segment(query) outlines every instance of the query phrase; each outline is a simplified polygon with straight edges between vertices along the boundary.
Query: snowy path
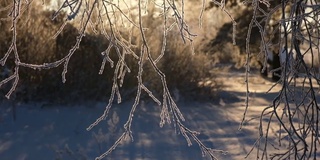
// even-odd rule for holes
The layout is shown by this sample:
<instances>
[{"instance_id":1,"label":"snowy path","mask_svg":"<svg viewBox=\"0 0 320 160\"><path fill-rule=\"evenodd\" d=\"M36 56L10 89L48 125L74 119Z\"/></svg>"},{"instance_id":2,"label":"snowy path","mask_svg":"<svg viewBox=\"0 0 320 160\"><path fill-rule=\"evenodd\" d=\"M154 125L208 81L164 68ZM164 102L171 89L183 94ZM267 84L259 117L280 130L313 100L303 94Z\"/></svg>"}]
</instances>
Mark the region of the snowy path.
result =
<instances>
[{"instance_id":1,"label":"snowy path","mask_svg":"<svg viewBox=\"0 0 320 160\"><path fill-rule=\"evenodd\" d=\"M85 130L102 112L105 104L101 103L94 103L81 106L75 106L71 107L65 106L50 107L41 109L38 104L17 105L17 117L16 121L12 121L12 114L10 105L5 103L1 103L0 114L0 160L78 160L93 159L108 148L116 139L120 135L122 128L130 109L131 103L127 102L119 105L115 105L111 113L111 119L108 119L89 132ZM226 73L222 79L225 83L224 91L220 93L221 99L217 102L177 102L186 119L185 125L192 129L201 132L200 138L208 147L225 150L230 153L226 155L219 155L217 152L217 157L228 160L237 159L243 159L250 149L258 136L257 121L252 121L248 124L239 132L238 128L243 115L245 94L244 74ZM174 127L166 125L163 129L159 127L159 108L154 104L148 104L140 105L134 119L133 128L134 138L134 142L127 142L119 147L106 159L119 160L202 160L201 152L196 143L189 148L186 142L181 135L175 135ZM250 101L251 106L248 118L259 115L263 107L267 106L273 97L272 93L267 96L264 93L271 84L256 76L251 83L251 91L252 93ZM250 159L255 158L253 154ZM100 142L96 142L98 138Z\"/></svg>"}]
</instances>

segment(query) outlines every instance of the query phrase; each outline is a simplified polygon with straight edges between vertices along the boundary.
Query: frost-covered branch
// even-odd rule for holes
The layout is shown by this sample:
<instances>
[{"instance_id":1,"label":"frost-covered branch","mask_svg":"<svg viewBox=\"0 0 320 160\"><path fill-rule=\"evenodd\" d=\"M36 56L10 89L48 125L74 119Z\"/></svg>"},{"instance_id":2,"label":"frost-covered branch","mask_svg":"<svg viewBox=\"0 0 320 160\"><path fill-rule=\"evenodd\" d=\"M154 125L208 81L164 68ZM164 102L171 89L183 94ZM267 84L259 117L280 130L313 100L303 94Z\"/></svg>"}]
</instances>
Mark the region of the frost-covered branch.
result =
<instances>
[{"instance_id":1,"label":"frost-covered branch","mask_svg":"<svg viewBox=\"0 0 320 160\"><path fill-rule=\"evenodd\" d=\"M318 103L317 96L319 96L318 87L319 87L320 61L319 57L320 53L318 48L319 38L318 16L319 12L318 2L310 0L290 1L283 1L276 3L269 4L268 1L254 0L245 2L251 4L254 13L249 28L247 39L247 69L246 73L247 93L249 93L249 64L250 54L255 54L250 51L250 39L252 28L257 27L260 33L261 45L260 51L268 58L268 50L273 50L275 56L279 56L281 63L281 68L273 68L272 72L276 72L280 74L279 81L277 81L267 93L276 85L280 85L281 89L271 104L262 111L260 118L259 133L259 137L253 147L249 154L256 149L257 159L261 158L270 159L268 158L283 159L316 159L318 154L319 138L319 113L320 109ZM246 108L245 115L248 110L249 104L249 95L247 95ZM277 141L271 138L271 134L277 134ZM264 65L266 66L267 62L265 57ZM245 122L245 116L244 117L243 122Z\"/></svg>"},{"instance_id":2,"label":"frost-covered branch","mask_svg":"<svg viewBox=\"0 0 320 160\"><path fill-rule=\"evenodd\" d=\"M101 54L102 60L98 73L102 75L107 66L114 69L110 97L104 111L100 117L87 128L88 131L107 118L114 102L121 103L122 101L120 89L125 82L125 76L129 73L136 74L137 79L135 99L128 117L128 119L124 125L124 131L111 147L96 159L102 159L113 151L124 140L129 137L133 140L132 130L131 126L134 120L135 112L140 103L141 94L145 93L161 107L159 123L161 127L166 123L173 124L186 139L189 145L191 145L191 138L197 143L204 154L212 159L217 159L215 153L226 153L220 150L212 149L204 145L198 137L198 132L193 131L184 125L185 118L171 95L167 82L166 76L159 66L158 62L162 60L166 55L166 47L168 34L173 31L177 32L184 43L188 43L192 46L195 35L190 29L185 17L185 0L176 1L172 0L153 1L143 0L129 2L124 0L120 1L94 0L64 0L51 17L53 21L66 12L62 25L53 36L47 38L58 38L64 30L68 23L72 23L78 28L78 34L73 45L71 46L66 54L57 60L40 64L37 64L26 61L21 61L19 57L21 54L17 48L17 25L25 9L31 5L32 1L20 1L18 0L9 5L12 9L10 16L12 23L12 42L7 52L0 61L2 65L6 65L8 57L13 53L15 62L15 69L12 75L0 82L0 87L13 81L12 87L7 94L8 99L18 85L19 77L19 68L23 67L38 70L51 69L63 66L61 74L63 84L67 81L66 77L71 59L75 57L85 36L90 32L97 34L102 34L108 42ZM156 54L149 47L151 42L147 38L146 33L151 26L144 21L145 17L155 13L149 13L150 5L158 6L157 11L162 18L159 30L163 35L161 51ZM161 81L162 93L162 98L160 101L152 92L145 83L143 76L146 62L150 64L152 69L158 76ZM138 30L140 36L137 42L133 43L132 38L133 30ZM128 65L128 60L133 61L135 65L138 69L137 73L132 73L132 66ZM138 49L141 54L136 54ZM203 14L203 6L200 15ZM155 59L152 55L157 55Z\"/></svg>"}]
</instances>

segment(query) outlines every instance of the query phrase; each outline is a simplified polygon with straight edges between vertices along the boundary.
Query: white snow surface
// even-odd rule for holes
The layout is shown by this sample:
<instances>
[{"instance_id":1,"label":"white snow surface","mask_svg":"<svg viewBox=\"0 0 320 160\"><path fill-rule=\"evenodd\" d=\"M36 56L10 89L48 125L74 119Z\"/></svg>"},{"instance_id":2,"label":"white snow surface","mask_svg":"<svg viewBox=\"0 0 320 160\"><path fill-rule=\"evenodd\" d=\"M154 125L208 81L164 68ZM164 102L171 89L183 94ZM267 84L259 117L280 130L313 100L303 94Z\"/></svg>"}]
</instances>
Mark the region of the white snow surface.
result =
<instances>
[{"instance_id":1,"label":"white snow surface","mask_svg":"<svg viewBox=\"0 0 320 160\"><path fill-rule=\"evenodd\" d=\"M1 103L0 112L0 160L92 160L108 149L122 133L124 124L130 111L131 106L133 102L127 102L120 104L114 104L113 109L111 110L107 119L90 131L86 131L86 128L102 114L105 106L105 102L91 102L86 104L70 106L71 105L50 105L37 103L21 104L16 104L16 121L13 120L12 111L13 102L5 101ZM216 152L217 157L220 159L230 160L243 159L252 147L258 136L258 121L251 121L245 125L241 131L238 130L244 111L245 87L243 74L239 75L232 73L225 75L225 91L221 92L219 100L202 102L193 102L179 101L178 104L186 119L185 123L188 128L201 132L199 137L205 145L214 149L221 149L229 152L226 156ZM104 159L121 160L195 160L208 159L207 157L203 157L197 144L194 141L192 146L188 147L187 143L181 134L176 134L174 126L170 125L166 125L162 128L159 127L160 116L160 107L154 103L142 101L137 110L133 119L132 129L134 138L133 142L130 141L122 143L111 155ZM252 85L249 113L248 112L247 119L260 115L261 110L271 102L272 97L264 95L265 91L271 84L262 79L256 79L256 81L251 81ZM247 159L255 159L257 154L253 153ZM270 92L274 96L278 92Z\"/></svg>"}]
</instances>

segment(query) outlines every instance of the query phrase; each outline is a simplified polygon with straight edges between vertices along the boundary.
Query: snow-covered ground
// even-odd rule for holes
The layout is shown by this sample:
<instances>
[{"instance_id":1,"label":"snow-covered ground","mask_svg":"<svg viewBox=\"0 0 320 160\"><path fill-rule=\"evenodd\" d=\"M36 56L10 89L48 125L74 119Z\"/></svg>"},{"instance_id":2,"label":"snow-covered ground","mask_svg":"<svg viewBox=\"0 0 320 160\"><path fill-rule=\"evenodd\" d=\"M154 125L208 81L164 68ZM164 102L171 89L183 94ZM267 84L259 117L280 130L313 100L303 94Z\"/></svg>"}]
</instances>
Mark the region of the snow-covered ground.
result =
<instances>
[{"instance_id":1,"label":"snow-covered ground","mask_svg":"<svg viewBox=\"0 0 320 160\"><path fill-rule=\"evenodd\" d=\"M101 115L106 104L103 102L87 103L80 106L60 106L56 105L50 106L37 103L33 104L16 104L16 121L13 120L12 111L12 103L6 102L2 102L0 109L0 160L7 160L91 160L108 149L123 131L123 125L126 121L132 102L126 102L118 105L114 105L109 118L90 131L85 129ZM252 147L258 136L258 121L253 120L246 124L240 132L238 129L244 112L245 86L243 74L226 73L225 78L225 90L221 92L219 100L203 102L186 102L188 101L177 102L186 119L185 123L189 128L200 132L199 138L209 147L228 151L228 155L217 154L217 158L226 160L239 159L243 159ZM196 143L189 147L182 135L177 135L173 126L166 125L162 128L159 127L159 113L160 108L154 103L142 102L135 115L132 128L134 138L133 142L129 141L122 144L110 155L105 159L120 160L195 160L208 159L202 157L201 152ZM252 93L250 101L251 106L249 110L248 119L253 116L259 116L262 109L270 103L278 88L277 87L267 96L264 94L271 84L263 79L257 77L252 81L251 90ZM255 159L256 155L253 152L248 159Z\"/></svg>"}]
</instances>

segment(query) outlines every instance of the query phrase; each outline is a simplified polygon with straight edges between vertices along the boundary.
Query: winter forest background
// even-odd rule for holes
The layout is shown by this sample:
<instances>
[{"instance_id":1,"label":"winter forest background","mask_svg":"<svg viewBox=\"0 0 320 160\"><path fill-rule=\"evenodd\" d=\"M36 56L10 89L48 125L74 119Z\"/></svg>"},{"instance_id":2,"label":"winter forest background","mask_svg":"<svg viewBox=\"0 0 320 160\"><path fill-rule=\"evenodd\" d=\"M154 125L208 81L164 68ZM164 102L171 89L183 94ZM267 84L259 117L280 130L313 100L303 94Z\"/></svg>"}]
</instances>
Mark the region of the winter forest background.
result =
<instances>
[{"instance_id":1,"label":"winter forest background","mask_svg":"<svg viewBox=\"0 0 320 160\"><path fill-rule=\"evenodd\" d=\"M285 1L259 0L196 1L154 0L117 1L87 0L36 1L2 0L0 4L0 95L0 157L7 159L131 159L250 159L315 159L320 157L319 147L319 74L320 70L319 33L319 16L320 7L318 0L289 0Z\"/></svg>"}]
</instances>

